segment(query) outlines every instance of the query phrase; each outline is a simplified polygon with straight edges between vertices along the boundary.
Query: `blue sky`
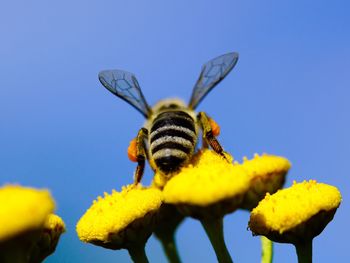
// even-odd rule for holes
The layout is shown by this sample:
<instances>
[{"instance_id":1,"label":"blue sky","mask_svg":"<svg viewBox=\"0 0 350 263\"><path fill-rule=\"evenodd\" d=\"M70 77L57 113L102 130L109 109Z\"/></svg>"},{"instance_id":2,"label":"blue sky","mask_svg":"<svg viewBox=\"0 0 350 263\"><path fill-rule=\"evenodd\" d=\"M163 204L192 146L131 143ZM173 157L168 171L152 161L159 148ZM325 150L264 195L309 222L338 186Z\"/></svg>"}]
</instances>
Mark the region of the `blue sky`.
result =
<instances>
[{"instance_id":1,"label":"blue sky","mask_svg":"<svg viewBox=\"0 0 350 263\"><path fill-rule=\"evenodd\" d=\"M50 188L57 202L57 212L66 222L68 231L62 238L56 252L46 262L130 262L126 251L111 251L79 242L75 232L76 222L97 196L131 182L134 165L127 159L126 148L144 122L143 117L131 107L105 90L98 81L97 74L101 69L118 68L135 73L146 97L151 104L165 97L177 96L188 100L202 64L212 58L230 51L239 51L240 59L232 73L206 97L198 109L208 112L220 125L222 132L219 139L223 146L239 160L243 157L265 152L288 157L293 165L285 186L290 186L293 180L314 179L337 186L343 194L343 202L334 219L320 236L314 240L314 262L341 262L347 255L349 203L348 157L350 153L349 133L350 129L349 117L350 19L348 12L350 5L347 1L135 1L15 1L2 1L0 12L0 135L0 183L16 182L25 185ZM246 230L249 214L241 211L225 217L225 239L235 262L259 262L259 239ZM188 218L178 231L177 240L183 262L215 262L215 255L198 222ZM296 262L294 248L289 245L276 245L275 262ZM147 253L151 262L165 262L160 246L152 237L147 244ZM150 182L152 174L148 167L143 183Z\"/></svg>"}]
</instances>

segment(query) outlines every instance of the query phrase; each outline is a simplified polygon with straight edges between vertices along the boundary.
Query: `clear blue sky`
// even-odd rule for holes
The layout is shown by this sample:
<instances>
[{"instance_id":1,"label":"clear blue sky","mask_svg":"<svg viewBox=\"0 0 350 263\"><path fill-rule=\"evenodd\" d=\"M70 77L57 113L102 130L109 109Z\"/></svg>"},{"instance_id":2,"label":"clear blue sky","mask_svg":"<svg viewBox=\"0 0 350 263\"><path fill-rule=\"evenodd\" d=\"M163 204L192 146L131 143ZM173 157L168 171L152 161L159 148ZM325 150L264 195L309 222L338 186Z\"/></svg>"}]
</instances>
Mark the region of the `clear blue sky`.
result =
<instances>
[{"instance_id":1,"label":"clear blue sky","mask_svg":"<svg viewBox=\"0 0 350 263\"><path fill-rule=\"evenodd\" d=\"M348 159L350 155L349 91L350 77L350 5L348 1L119 1L14 1L1 2L0 15L0 183L17 182L26 185L50 188L57 202L57 212L66 222L69 231L63 236L55 254L46 262L129 262L127 251L112 251L81 243L74 232L76 222L97 196L131 182L134 165L127 158L126 151L129 141L134 137L144 121L143 117L131 107L102 88L96 76L101 69L121 68L135 73L147 99L152 104L165 97L176 96L188 99L202 64L213 57L231 51L240 52L240 59L235 69L203 102L199 108L214 117L221 126L220 142L238 159L264 152L288 157L293 164L286 185L290 186L293 180L313 179L340 187L344 200L333 221L314 242L314 262L342 262L348 257L349 183ZM225 216L225 234L228 247L236 262L260 262L259 239L246 230L249 215L245 211ZM189 219L180 227L177 237L180 253L184 262L215 262L215 255L198 222ZM294 248L289 245L276 245L275 262L296 262ZM152 237L147 244L147 253L151 262L164 262L164 257L159 244ZM152 174L148 168L143 182L150 182Z\"/></svg>"}]
</instances>

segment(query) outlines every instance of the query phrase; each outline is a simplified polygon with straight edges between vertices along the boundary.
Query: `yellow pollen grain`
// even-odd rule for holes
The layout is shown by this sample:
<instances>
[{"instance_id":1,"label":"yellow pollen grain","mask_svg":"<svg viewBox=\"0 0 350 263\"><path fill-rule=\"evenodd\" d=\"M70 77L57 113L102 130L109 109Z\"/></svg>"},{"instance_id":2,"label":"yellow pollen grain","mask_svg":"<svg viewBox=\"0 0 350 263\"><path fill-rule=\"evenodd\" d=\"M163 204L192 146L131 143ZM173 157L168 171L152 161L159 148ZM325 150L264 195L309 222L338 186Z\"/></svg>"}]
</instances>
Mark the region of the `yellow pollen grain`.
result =
<instances>
[{"instance_id":1,"label":"yellow pollen grain","mask_svg":"<svg viewBox=\"0 0 350 263\"><path fill-rule=\"evenodd\" d=\"M113 190L111 194L104 193L104 197L98 197L82 217L77 224L76 230L81 241L88 242L94 240L107 241L109 233L117 233L123 230L131 223L137 219L141 219L148 213L158 210L162 202L163 197L161 191L155 188L143 188L139 186L130 185L123 188L121 192Z\"/></svg>"},{"instance_id":2,"label":"yellow pollen grain","mask_svg":"<svg viewBox=\"0 0 350 263\"><path fill-rule=\"evenodd\" d=\"M24 187L17 185L7 185L0 188L0 241L10 238L24 232L39 229L42 227L48 215L53 212L55 206L54 201L48 190L39 190L32 188Z\"/></svg>"},{"instance_id":3,"label":"yellow pollen grain","mask_svg":"<svg viewBox=\"0 0 350 263\"><path fill-rule=\"evenodd\" d=\"M241 167L232 164L232 157L227 154L226 157L230 162L211 150L202 150L194 159L194 163L181 169L181 171L168 182L163 190L166 203L179 204L186 204L202 206L206 206L244 193L249 188L249 178Z\"/></svg>"},{"instance_id":4,"label":"yellow pollen grain","mask_svg":"<svg viewBox=\"0 0 350 263\"><path fill-rule=\"evenodd\" d=\"M292 187L286 189L280 190L273 195L267 194L257 207L252 210L249 225L253 232L257 232L260 234L268 233L270 230L277 231L281 234L303 223L321 211L329 211L335 209L340 205L341 199L341 195L339 191L336 187L322 183L318 183L314 180L298 183L294 182Z\"/></svg>"}]
</instances>

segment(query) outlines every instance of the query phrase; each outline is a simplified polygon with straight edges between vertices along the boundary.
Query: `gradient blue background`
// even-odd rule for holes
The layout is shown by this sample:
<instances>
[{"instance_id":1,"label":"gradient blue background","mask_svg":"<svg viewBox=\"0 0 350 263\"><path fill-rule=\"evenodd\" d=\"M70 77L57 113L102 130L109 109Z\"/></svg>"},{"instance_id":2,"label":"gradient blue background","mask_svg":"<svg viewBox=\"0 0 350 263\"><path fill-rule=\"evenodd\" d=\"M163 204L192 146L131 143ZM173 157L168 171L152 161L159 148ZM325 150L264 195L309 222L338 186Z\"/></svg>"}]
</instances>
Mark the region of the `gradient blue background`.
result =
<instances>
[{"instance_id":1,"label":"gradient blue background","mask_svg":"<svg viewBox=\"0 0 350 263\"><path fill-rule=\"evenodd\" d=\"M235 69L198 107L214 117L222 127L221 144L239 160L245 155L265 152L289 157L293 165L285 186L290 186L293 180L315 179L339 187L344 198L334 220L314 242L314 262L343 262L348 255L349 215L349 117L350 21L348 1L75 1L15 1L1 1L0 8L0 162L1 166L0 183L14 182L37 187L49 187L57 202L57 213L65 219L68 231L62 238L56 252L46 262L130 262L127 251L113 251L81 243L74 232L76 222L97 196L131 182L135 165L128 160L126 152L130 139L134 137L144 121L143 117L131 107L102 88L96 75L101 69L121 68L135 73L148 101L152 104L160 99L174 95L188 99L202 64L213 57L231 51L240 52L240 59ZM248 212L237 212L225 217L225 235L228 247L235 262L260 262L260 242L246 229L249 216ZM183 262L216 262L215 255L198 222L188 219L177 232L177 240ZM275 262L296 262L296 256L292 245L279 245L275 246ZM147 244L147 253L151 262L165 262L161 247L152 237ZM148 167L143 183L150 182L152 175Z\"/></svg>"}]
</instances>

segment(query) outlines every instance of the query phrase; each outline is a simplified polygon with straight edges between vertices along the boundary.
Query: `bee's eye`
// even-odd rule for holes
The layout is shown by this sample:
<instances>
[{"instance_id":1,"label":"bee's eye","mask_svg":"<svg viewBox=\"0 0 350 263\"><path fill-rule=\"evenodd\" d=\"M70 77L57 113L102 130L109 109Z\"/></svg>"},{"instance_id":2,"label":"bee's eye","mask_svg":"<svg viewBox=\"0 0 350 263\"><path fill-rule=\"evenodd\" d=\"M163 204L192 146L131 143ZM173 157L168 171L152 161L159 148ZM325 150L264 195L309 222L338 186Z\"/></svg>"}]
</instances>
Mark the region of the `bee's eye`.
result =
<instances>
[{"instance_id":1,"label":"bee's eye","mask_svg":"<svg viewBox=\"0 0 350 263\"><path fill-rule=\"evenodd\" d=\"M165 105L160 108L160 110L173 109L177 109L180 107L176 104L172 103L171 104Z\"/></svg>"},{"instance_id":2,"label":"bee's eye","mask_svg":"<svg viewBox=\"0 0 350 263\"><path fill-rule=\"evenodd\" d=\"M170 109L174 109L179 108L179 106L175 104L172 104L168 105L169 110Z\"/></svg>"}]
</instances>

